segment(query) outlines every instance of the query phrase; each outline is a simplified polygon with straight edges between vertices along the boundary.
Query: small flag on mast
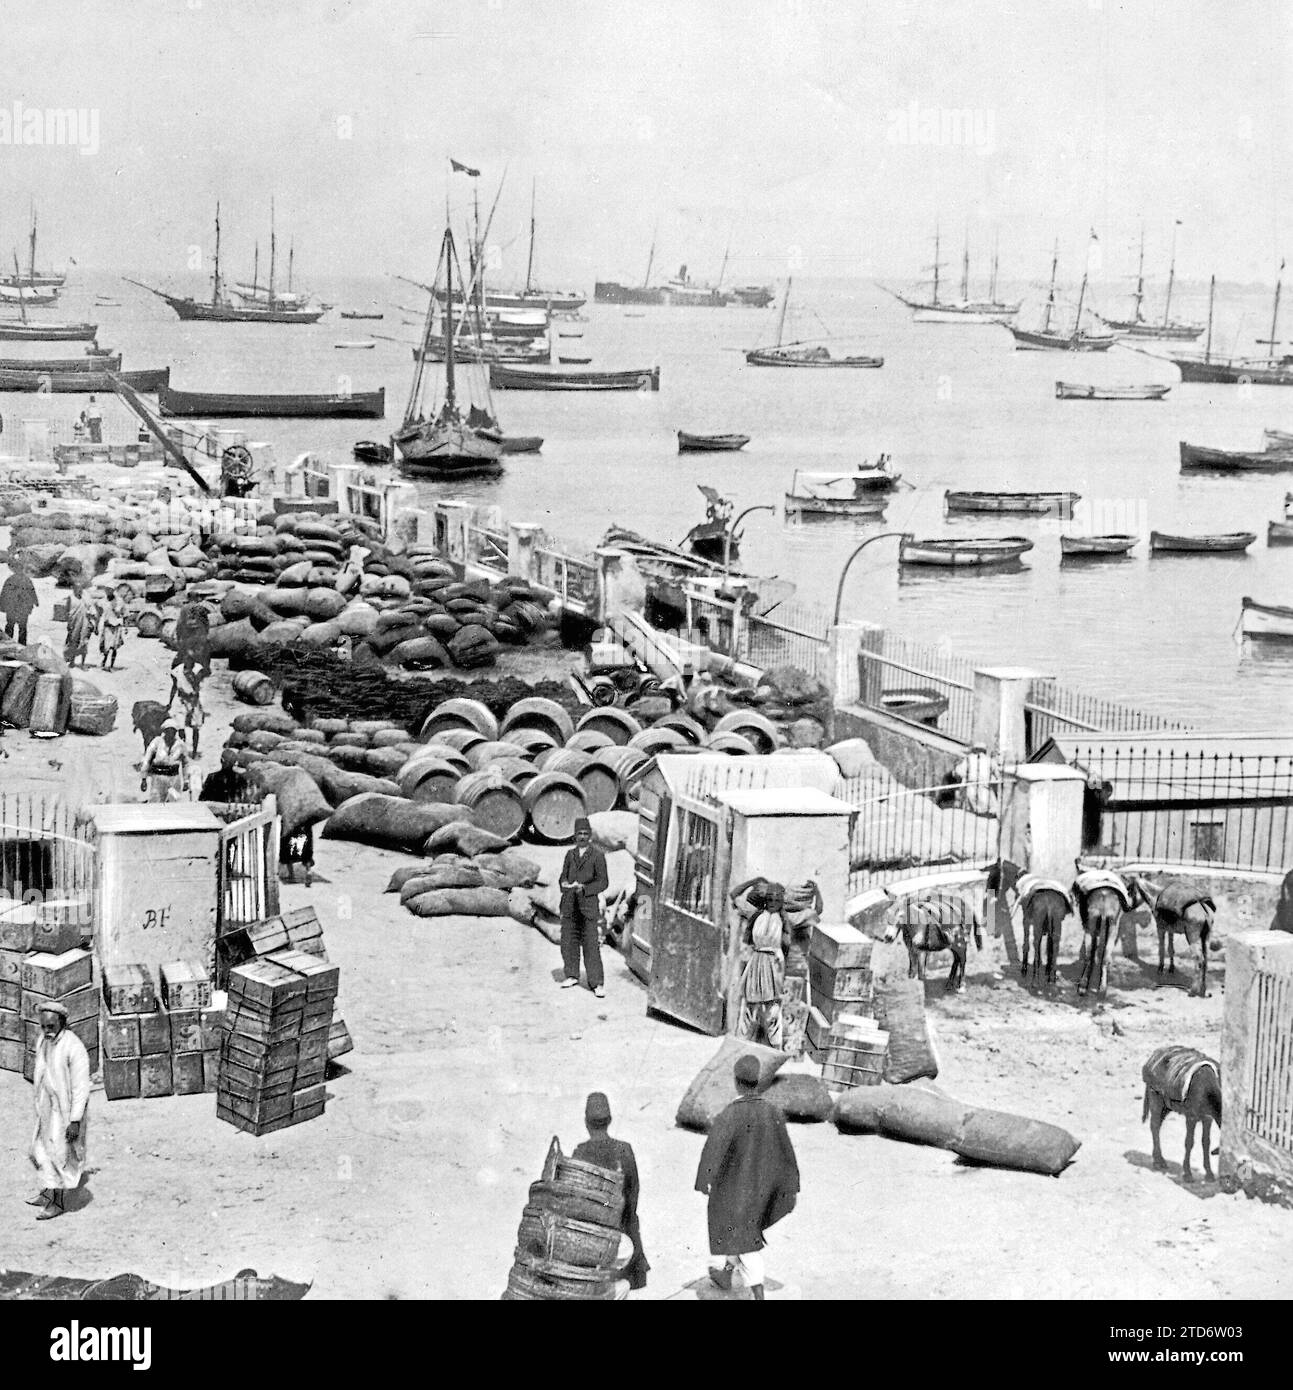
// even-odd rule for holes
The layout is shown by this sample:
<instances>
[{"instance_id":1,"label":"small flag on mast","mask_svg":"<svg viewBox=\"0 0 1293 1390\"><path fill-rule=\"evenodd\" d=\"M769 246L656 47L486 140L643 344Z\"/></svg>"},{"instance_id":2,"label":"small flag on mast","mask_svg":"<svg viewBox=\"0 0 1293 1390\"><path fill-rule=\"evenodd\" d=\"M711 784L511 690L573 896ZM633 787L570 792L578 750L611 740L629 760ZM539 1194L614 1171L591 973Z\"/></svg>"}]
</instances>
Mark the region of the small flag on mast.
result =
<instances>
[{"instance_id":1,"label":"small flag on mast","mask_svg":"<svg viewBox=\"0 0 1293 1390\"><path fill-rule=\"evenodd\" d=\"M450 161L453 172L460 172L465 174L470 177L475 178L480 176L480 170L472 168L450 157Z\"/></svg>"}]
</instances>

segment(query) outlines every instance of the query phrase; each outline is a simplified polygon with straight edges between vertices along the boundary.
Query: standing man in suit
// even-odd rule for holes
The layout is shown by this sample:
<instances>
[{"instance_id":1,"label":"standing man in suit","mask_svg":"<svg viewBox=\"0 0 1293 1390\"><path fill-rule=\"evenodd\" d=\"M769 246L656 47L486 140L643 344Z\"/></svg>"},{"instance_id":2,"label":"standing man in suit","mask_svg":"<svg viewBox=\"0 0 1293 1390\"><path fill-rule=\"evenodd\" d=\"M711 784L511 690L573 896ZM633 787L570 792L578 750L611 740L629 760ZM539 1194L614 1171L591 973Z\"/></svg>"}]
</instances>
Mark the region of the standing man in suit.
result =
<instances>
[{"instance_id":1,"label":"standing man in suit","mask_svg":"<svg viewBox=\"0 0 1293 1390\"><path fill-rule=\"evenodd\" d=\"M592 846L591 826L587 819L581 818L575 821L575 847L566 853L558 881L561 891L561 949L564 973L560 987L569 988L578 985L581 948L589 986L597 998L605 998L604 977L599 940L600 896L608 887L608 874L605 856Z\"/></svg>"}]
</instances>

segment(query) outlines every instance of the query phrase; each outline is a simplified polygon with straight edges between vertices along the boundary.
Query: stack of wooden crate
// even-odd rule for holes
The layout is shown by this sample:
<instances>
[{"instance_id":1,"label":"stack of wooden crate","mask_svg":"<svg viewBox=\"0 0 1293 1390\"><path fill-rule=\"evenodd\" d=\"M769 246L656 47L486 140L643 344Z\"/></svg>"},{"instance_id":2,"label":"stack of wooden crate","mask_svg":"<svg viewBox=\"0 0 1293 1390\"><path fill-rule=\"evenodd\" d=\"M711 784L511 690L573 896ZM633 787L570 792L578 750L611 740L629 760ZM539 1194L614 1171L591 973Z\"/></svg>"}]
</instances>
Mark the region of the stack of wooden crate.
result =
<instances>
[{"instance_id":1,"label":"stack of wooden crate","mask_svg":"<svg viewBox=\"0 0 1293 1390\"><path fill-rule=\"evenodd\" d=\"M149 968L136 964L105 967L103 992L105 1011L101 1022L104 1063L104 1086L106 1099L149 1098L216 1090L223 1010L212 1006L211 982L204 967L198 962L174 962L160 966L161 999Z\"/></svg>"},{"instance_id":2,"label":"stack of wooden crate","mask_svg":"<svg viewBox=\"0 0 1293 1390\"><path fill-rule=\"evenodd\" d=\"M329 1036L340 972L317 955L288 949L233 967L228 974L228 1002L217 1092L217 1116L257 1136L319 1116L325 1107L324 1077Z\"/></svg>"},{"instance_id":3,"label":"stack of wooden crate","mask_svg":"<svg viewBox=\"0 0 1293 1390\"><path fill-rule=\"evenodd\" d=\"M80 925L58 912L49 912L39 905L14 908L0 916L0 1069L24 1073L29 1081L33 1078L35 1051L39 1036L38 998L57 998L69 1008L69 1023L85 1043L94 1069L98 1060L98 1037L89 1037L86 987L93 993L93 974L85 975L84 953L79 951L83 936ZM28 984L24 984L24 964L35 955L42 957ZM83 984L74 987L69 981L83 978ZM67 963L63 969L46 958ZM40 986L56 986L54 993Z\"/></svg>"},{"instance_id":4,"label":"stack of wooden crate","mask_svg":"<svg viewBox=\"0 0 1293 1390\"><path fill-rule=\"evenodd\" d=\"M41 1038L40 1009L46 1002L57 1001L67 1009L67 1027L86 1045L91 1074L99 1068L98 995L93 982L93 958L90 952L79 947L59 954L36 952L23 956L21 967L21 1012L24 1036L23 1074L29 1081L34 1078L36 1051Z\"/></svg>"},{"instance_id":5,"label":"stack of wooden crate","mask_svg":"<svg viewBox=\"0 0 1293 1390\"><path fill-rule=\"evenodd\" d=\"M809 1051L816 1060L822 1060L829 1038L831 1024L842 1014L865 1016L872 1014L873 990L871 968L872 940L848 924L820 923L814 926L809 949L809 982L812 1002L807 1031Z\"/></svg>"}]
</instances>

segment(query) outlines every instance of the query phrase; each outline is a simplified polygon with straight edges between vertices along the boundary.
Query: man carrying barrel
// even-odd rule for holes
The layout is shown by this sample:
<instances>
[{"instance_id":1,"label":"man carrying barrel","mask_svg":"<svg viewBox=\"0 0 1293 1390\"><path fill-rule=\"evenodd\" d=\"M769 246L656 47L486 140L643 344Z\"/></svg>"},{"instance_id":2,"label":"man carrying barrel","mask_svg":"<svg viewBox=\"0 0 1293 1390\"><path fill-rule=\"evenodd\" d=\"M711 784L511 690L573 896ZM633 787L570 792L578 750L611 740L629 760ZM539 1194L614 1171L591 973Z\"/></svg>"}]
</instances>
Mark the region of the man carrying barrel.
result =
<instances>
[{"instance_id":1,"label":"man carrying barrel","mask_svg":"<svg viewBox=\"0 0 1293 1390\"><path fill-rule=\"evenodd\" d=\"M575 1148L573 1158L622 1174L624 1181L624 1210L621 1229L632 1241L633 1255L621 1274L631 1289L645 1288L650 1267L643 1249L637 1211L640 1183L634 1150L627 1142L610 1138L608 1131L612 1116L605 1093L593 1092L587 1098L584 1117L590 1138Z\"/></svg>"},{"instance_id":2,"label":"man carrying barrel","mask_svg":"<svg viewBox=\"0 0 1293 1390\"><path fill-rule=\"evenodd\" d=\"M761 1072L755 1056L744 1055L733 1068L738 1098L726 1107L711 1125L697 1171L696 1190L708 1196L709 1278L719 1288L730 1292L735 1274L739 1269L756 1300L764 1300L764 1232L793 1210L801 1183L797 1163L782 1112L756 1095Z\"/></svg>"},{"instance_id":3,"label":"man carrying barrel","mask_svg":"<svg viewBox=\"0 0 1293 1390\"><path fill-rule=\"evenodd\" d=\"M605 856L592 845L591 825L588 819L580 817L574 824L575 847L567 852L559 876L561 895L561 950L564 975L560 987L569 988L578 985L581 948L588 984L597 998L605 998L604 974L600 950L600 895L607 890L609 880Z\"/></svg>"}]
</instances>

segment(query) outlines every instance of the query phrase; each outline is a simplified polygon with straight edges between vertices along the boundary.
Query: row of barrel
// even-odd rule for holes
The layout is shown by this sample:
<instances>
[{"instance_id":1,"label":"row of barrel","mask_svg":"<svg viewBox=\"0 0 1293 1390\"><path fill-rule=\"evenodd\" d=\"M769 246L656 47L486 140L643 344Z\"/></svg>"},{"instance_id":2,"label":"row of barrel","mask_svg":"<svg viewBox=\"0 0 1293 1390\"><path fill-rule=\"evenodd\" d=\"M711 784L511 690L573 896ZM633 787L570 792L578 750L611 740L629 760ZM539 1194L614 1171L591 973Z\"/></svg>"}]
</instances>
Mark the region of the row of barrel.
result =
<instances>
[{"instance_id":1,"label":"row of barrel","mask_svg":"<svg viewBox=\"0 0 1293 1390\"><path fill-rule=\"evenodd\" d=\"M394 777L404 795L416 801L470 806L474 823L511 840L528 825L538 838L559 844L570 840L577 818L633 804L633 783L641 768L656 754L701 750L746 756L772 751L782 742L774 725L757 712L740 711L724 717L712 734L688 714L669 714L645 728L627 711L612 707L591 708L575 722L560 703L536 696L515 702L500 723L484 704L464 697L445 701L434 708L419 730L423 743Z\"/></svg>"}]
</instances>

